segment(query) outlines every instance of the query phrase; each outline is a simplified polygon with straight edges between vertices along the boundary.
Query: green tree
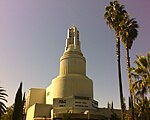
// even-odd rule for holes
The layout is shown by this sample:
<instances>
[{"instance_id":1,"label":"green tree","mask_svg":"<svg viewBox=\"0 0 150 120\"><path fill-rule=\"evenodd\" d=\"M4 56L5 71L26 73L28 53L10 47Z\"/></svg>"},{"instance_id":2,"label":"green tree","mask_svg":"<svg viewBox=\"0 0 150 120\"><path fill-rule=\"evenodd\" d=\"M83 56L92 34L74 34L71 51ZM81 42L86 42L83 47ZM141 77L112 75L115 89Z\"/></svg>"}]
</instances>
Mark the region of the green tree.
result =
<instances>
[{"instance_id":1,"label":"green tree","mask_svg":"<svg viewBox=\"0 0 150 120\"><path fill-rule=\"evenodd\" d=\"M26 103L25 98L25 94L24 92L22 103L22 120L26 120L25 105L25 101Z\"/></svg>"},{"instance_id":2,"label":"green tree","mask_svg":"<svg viewBox=\"0 0 150 120\"><path fill-rule=\"evenodd\" d=\"M108 101L107 106L107 108L110 109L110 103Z\"/></svg>"},{"instance_id":3,"label":"green tree","mask_svg":"<svg viewBox=\"0 0 150 120\"><path fill-rule=\"evenodd\" d=\"M135 109L135 113L137 118L140 118L140 120L150 119L150 114L149 116L150 110L150 98L148 98L148 96L150 93L150 52L146 55L148 56L137 56L137 60L135 60L135 62L136 66L131 68L131 72L133 83L131 87L131 89L134 94L134 99L135 105L134 103Z\"/></svg>"},{"instance_id":4,"label":"green tree","mask_svg":"<svg viewBox=\"0 0 150 120\"><path fill-rule=\"evenodd\" d=\"M120 119L115 112L112 111L112 113L110 119L111 120L120 120Z\"/></svg>"},{"instance_id":5,"label":"green tree","mask_svg":"<svg viewBox=\"0 0 150 120\"><path fill-rule=\"evenodd\" d=\"M135 96L135 99L143 99L148 96L145 95L150 94L150 52L146 55L148 56L137 56L137 60L135 60L136 67L132 67L131 69L131 73L133 82L131 89L133 92Z\"/></svg>"},{"instance_id":6,"label":"green tree","mask_svg":"<svg viewBox=\"0 0 150 120\"><path fill-rule=\"evenodd\" d=\"M113 104L113 100L111 104L111 109L114 109Z\"/></svg>"},{"instance_id":7,"label":"green tree","mask_svg":"<svg viewBox=\"0 0 150 120\"><path fill-rule=\"evenodd\" d=\"M126 12L126 16L125 16L123 21L122 19L121 32L122 30L121 35L122 41L126 50L126 61L127 67L128 77L129 87L130 88L132 84L131 76L130 71L130 59L129 50L131 49L133 42L137 36L138 34L137 28L139 27L137 23L134 18L132 19L131 20ZM130 102L131 107L130 107L132 111L132 119L134 120L134 115L133 100L132 91L129 89L130 93L130 100L131 104Z\"/></svg>"},{"instance_id":8,"label":"green tree","mask_svg":"<svg viewBox=\"0 0 150 120\"><path fill-rule=\"evenodd\" d=\"M121 23L123 20L125 16L126 12L124 8L124 5L120 5L117 0L113 1L115 2L110 2L110 5L108 6L106 6L104 16L104 20L105 18L106 22L110 27L110 28L114 30L116 38L116 52L118 67L118 73L119 83L120 99L121 105L122 115L122 119L124 120L124 115L122 114L126 111L125 110L123 99L123 90L122 85L121 70L120 55L120 45L121 31L122 33L121 28Z\"/></svg>"},{"instance_id":9,"label":"green tree","mask_svg":"<svg viewBox=\"0 0 150 120\"><path fill-rule=\"evenodd\" d=\"M135 114L136 120L150 120L150 101L146 98L144 99L138 99L138 100L135 104Z\"/></svg>"},{"instance_id":10,"label":"green tree","mask_svg":"<svg viewBox=\"0 0 150 120\"><path fill-rule=\"evenodd\" d=\"M113 100L110 105L109 101L107 104L107 108L113 110L114 109L113 106Z\"/></svg>"},{"instance_id":11,"label":"green tree","mask_svg":"<svg viewBox=\"0 0 150 120\"><path fill-rule=\"evenodd\" d=\"M8 107L5 114L3 114L1 120L12 120L13 111L14 109L14 105L13 105L9 107Z\"/></svg>"},{"instance_id":12,"label":"green tree","mask_svg":"<svg viewBox=\"0 0 150 120\"><path fill-rule=\"evenodd\" d=\"M3 89L3 87L0 87L0 119L1 117L6 111L6 106L4 102L7 102L6 97L9 95L6 94L6 90Z\"/></svg>"},{"instance_id":13,"label":"green tree","mask_svg":"<svg viewBox=\"0 0 150 120\"><path fill-rule=\"evenodd\" d=\"M23 105L22 102L23 104L22 99L22 82L21 82L17 92L16 95L15 99L14 110L12 120L22 120L22 111L23 107L21 106Z\"/></svg>"}]
</instances>

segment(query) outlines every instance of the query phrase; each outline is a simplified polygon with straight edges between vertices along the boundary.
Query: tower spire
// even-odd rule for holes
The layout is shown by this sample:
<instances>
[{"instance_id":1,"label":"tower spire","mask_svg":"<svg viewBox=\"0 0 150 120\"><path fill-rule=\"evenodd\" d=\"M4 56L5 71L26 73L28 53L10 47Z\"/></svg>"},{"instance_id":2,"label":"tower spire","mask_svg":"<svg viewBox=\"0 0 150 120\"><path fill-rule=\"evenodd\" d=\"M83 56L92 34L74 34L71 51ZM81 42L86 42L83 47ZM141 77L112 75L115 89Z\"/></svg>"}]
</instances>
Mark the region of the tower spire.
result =
<instances>
[{"instance_id":1,"label":"tower spire","mask_svg":"<svg viewBox=\"0 0 150 120\"><path fill-rule=\"evenodd\" d=\"M79 32L75 26L73 26L69 28L67 34L66 44L65 51L67 51L71 49L72 51L72 49L77 50L81 51L80 50L80 45L79 36Z\"/></svg>"}]
</instances>

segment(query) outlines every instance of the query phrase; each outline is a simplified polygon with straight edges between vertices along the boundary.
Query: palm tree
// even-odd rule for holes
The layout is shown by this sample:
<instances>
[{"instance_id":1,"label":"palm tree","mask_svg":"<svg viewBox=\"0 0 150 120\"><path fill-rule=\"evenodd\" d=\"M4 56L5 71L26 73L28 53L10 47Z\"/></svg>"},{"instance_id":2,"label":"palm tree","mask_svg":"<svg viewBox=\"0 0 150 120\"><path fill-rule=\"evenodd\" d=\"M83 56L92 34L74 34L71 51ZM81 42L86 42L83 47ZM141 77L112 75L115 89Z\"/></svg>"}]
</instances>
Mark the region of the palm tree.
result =
<instances>
[{"instance_id":1,"label":"palm tree","mask_svg":"<svg viewBox=\"0 0 150 120\"><path fill-rule=\"evenodd\" d=\"M135 114L136 120L150 120L150 113L149 115L150 111L150 101L146 98L142 100L138 100L137 104L136 102L135 105Z\"/></svg>"},{"instance_id":2,"label":"palm tree","mask_svg":"<svg viewBox=\"0 0 150 120\"><path fill-rule=\"evenodd\" d=\"M137 96L139 100L140 98L144 99L145 97L145 96L147 93L150 94L150 52L146 55L148 56L137 56L137 60L135 60L136 67L131 68L131 72L132 78L134 80L134 84L133 82L131 89L134 93L137 93L135 94L137 99Z\"/></svg>"},{"instance_id":3,"label":"palm tree","mask_svg":"<svg viewBox=\"0 0 150 120\"><path fill-rule=\"evenodd\" d=\"M1 117L6 111L6 104L5 106L4 102L7 102L6 97L9 95L6 94L6 90L3 89L3 87L0 87L0 119Z\"/></svg>"},{"instance_id":4,"label":"palm tree","mask_svg":"<svg viewBox=\"0 0 150 120\"><path fill-rule=\"evenodd\" d=\"M150 120L150 116L146 114L149 114L150 110L150 99L147 94L150 94L150 52L146 55L148 56L137 56L137 60L135 60L136 67L131 68L132 81L133 80L134 80L133 85L132 83L131 89L134 94L135 108L136 112L134 113L138 116L139 118L139 115L142 120L145 119L146 116L148 120L149 118Z\"/></svg>"},{"instance_id":5,"label":"palm tree","mask_svg":"<svg viewBox=\"0 0 150 120\"><path fill-rule=\"evenodd\" d=\"M124 17L126 13L126 11L124 9L124 5L120 5L118 2L118 1L115 0L114 2L110 2L110 5L105 8L104 18L106 21L106 22L110 27L110 28L114 30L116 38L116 54L117 56L118 70L119 85L120 95L121 108L122 112L122 119L124 120L124 116L123 114L125 111L123 96L122 84L121 71L120 55L120 46L121 30L121 23L124 18Z\"/></svg>"},{"instance_id":6,"label":"palm tree","mask_svg":"<svg viewBox=\"0 0 150 120\"><path fill-rule=\"evenodd\" d=\"M137 28L139 27L137 23L133 17L133 19L129 19L129 17L127 13L126 12L126 17L125 15L123 22L122 20L121 30L122 28L121 32L122 31L121 35L122 39L121 39L123 43L126 50L126 58L127 70L128 74L129 88L130 88L132 84L130 70L130 61L129 50L131 49L133 42L137 36L138 34ZM130 102L132 113L132 119L134 120L134 112L133 103L133 99L131 89L130 92L130 100L131 104Z\"/></svg>"},{"instance_id":7,"label":"palm tree","mask_svg":"<svg viewBox=\"0 0 150 120\"><path fill-rule=\"evenodd\" d=\"M12 120L12 116L14 107L14 105L9 106L11 107L7 107L6 113L2 115L4 116L1 117L1 120Z\"/></svg>"}]
</instances>

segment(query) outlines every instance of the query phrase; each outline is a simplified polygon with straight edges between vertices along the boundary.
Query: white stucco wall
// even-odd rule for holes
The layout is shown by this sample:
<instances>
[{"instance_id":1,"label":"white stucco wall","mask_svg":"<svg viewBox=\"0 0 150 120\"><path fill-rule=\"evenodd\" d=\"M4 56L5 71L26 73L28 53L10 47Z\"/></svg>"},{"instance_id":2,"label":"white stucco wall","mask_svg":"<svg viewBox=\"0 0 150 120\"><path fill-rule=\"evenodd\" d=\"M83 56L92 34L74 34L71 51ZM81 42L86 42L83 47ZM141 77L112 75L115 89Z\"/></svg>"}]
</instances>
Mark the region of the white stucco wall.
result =
<instances>
[{"instance_id":1,"label":"white stucco wall","mask_svg":"<svg viewBox=\"0 0 150 120\"><path fill-rule=\"evenodd\" d=\"M33 120L33 118L40 118L49 117L50 118L51 117L51 113L52 105L44 104L40 104L39 103L32 105L27 111L27 113L26 120Z\"/></svg>"},{"instance_id":2,"label":"white stucco wall","mask_svg":"<svg viewBox=\"0 0 150 120\"><path fill-rule=\"evenodd\" d=\"M59 76L56 78L52 80L52 96L54 98L60 98L72 96L83 96L93 98L93 85L92 80L91 80L84 76L78 75L69 75L67 76Z\"/></svg>"},{"instance_id":3,"label":"white stucco wall","mask_svg":"<svg viewBox=\"0 0 150 120\"><path fill-rule=\"evenodd\" d=\"M35 108L35 104L31 106L27 111L26 120L32 120L34 118Z\"/></svg>"},{"instance_id":4,"label":"white stucco wall","mask_svg":"<svg viewBox=\"0 0 150 120\"><path fill-rule=\"evenodd\" d=\"M50 84L46 89L46 104L53 104L52 93L52 85Z\"/></svg>"},{"instance_id":5,"label":"white stucco wall","mask_svg":"<svg viewBox=\"0 0 150 120\"><path fill-rule=\"evenodd\" d=\"M46 92L46 89L42 88L31 88L26 94L26 109L27 109L31 106L36 103L41 103L45 104L46 102L46 94L45 96Z\"/></svg>"}]
</instances>

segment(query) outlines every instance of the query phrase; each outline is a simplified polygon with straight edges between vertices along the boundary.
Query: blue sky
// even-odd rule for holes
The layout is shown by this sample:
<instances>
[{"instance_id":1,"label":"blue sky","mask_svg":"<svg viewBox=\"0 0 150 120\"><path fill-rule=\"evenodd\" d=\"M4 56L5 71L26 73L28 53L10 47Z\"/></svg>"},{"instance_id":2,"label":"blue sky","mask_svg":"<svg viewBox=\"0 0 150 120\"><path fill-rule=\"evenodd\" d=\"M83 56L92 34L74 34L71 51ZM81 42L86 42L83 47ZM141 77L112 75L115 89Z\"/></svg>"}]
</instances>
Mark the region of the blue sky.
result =
<instances>
[{"instance_id":1,"label":"blue sky","mask_svg":"<svg viewBox=\"0 0 150 120\"><path fill-rule=\"evenodd\" d=\"M23 81L23 91L26 92L32 87L46 88L51 82L51 80L57 76L59 72L59 60L64 51L66 38L67 34L67 30L70 26L74 25L78 28L79 32L82 52L86 58L87 68L87 76L93 80L94 86L94 97L99 103L99 107L106 107L108 101L114 101L114 108L120 108L118 83L116 58L115 51L115 38L114 33L105 23L103 17L105 5L108 5L110 0L27 0L23 1L17 0L7 0L3 1L1 0L0 3L0 86L5 88L9 96L7 106L13 104L15 95L20 82ZM149 8L150 0L134 0L130 1L120 0L120 3L124 4L126 9L132 17L135 17L140 27L139 30L139 34L133 45L131 52L131 58L132 66L136 54L145 54L150 51L149 29L150 27L150 13L149 15L150 7ZM122 60L123 90L126 101L128 101L128 95L129 97L125 58L125 51L122 44L121 46Z\"/></svg>"}]
</instances>

